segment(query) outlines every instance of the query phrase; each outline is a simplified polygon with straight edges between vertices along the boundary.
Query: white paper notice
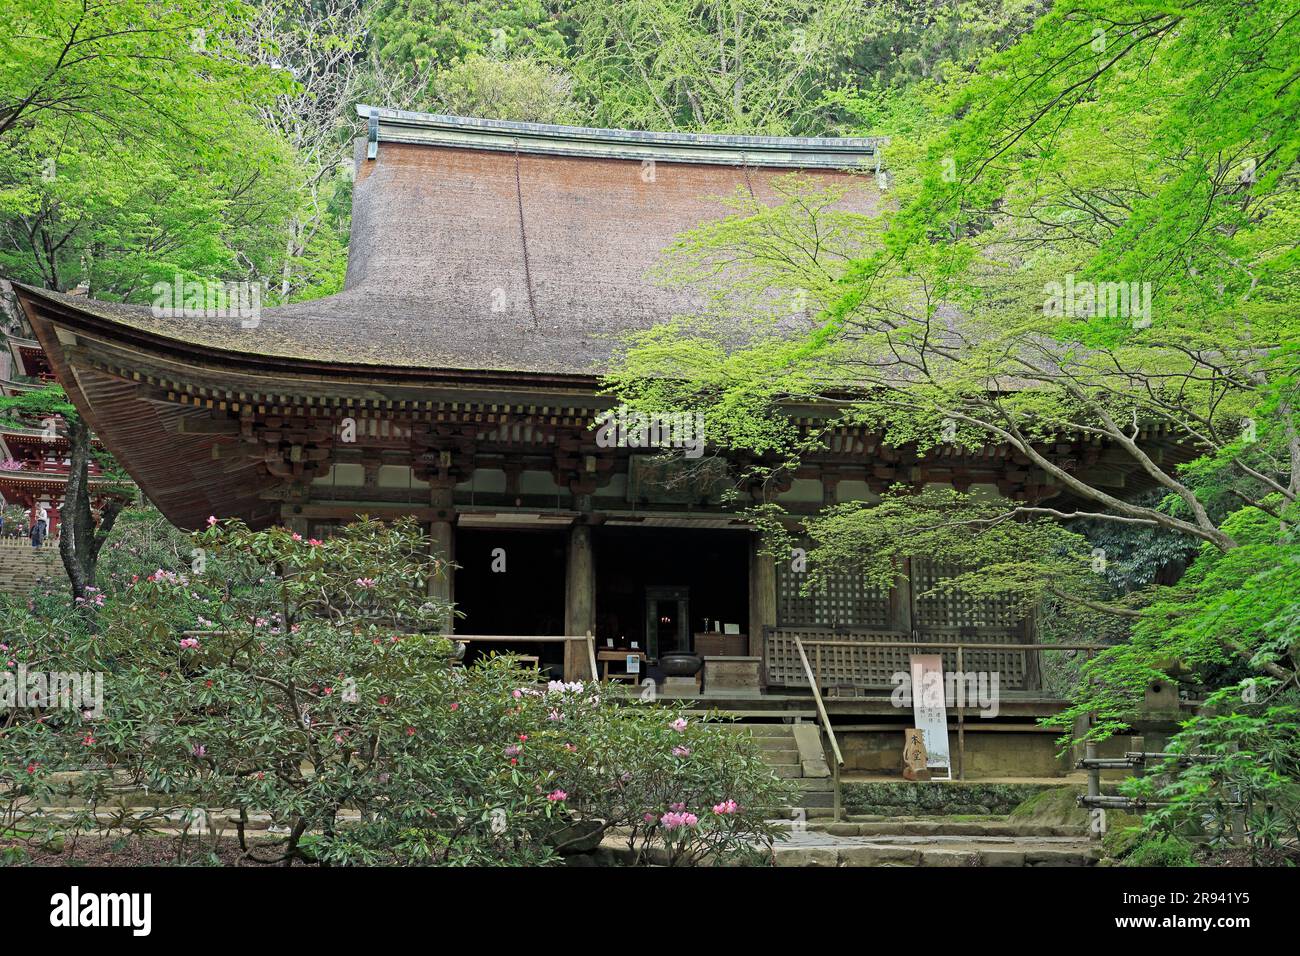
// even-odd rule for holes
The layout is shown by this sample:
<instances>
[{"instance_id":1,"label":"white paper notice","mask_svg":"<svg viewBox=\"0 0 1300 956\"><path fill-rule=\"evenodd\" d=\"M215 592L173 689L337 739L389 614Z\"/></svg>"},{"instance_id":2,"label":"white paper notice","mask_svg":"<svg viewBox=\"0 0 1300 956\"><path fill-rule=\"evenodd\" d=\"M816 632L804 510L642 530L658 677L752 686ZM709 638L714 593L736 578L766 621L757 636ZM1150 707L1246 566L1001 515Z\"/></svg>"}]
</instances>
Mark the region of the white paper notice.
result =
<instances>
[{"instance_id":1,"label":"white paper notice","mask_svg":"<svg viewBox=\"0 0 1300 956\"><path fill-rule=\"evenodd\" d=\"M911 655L912 699L915 726L923 731L928 768L942 767L951 771L951 762L946 717L943 665L941 654L928 655Z\"/></svg>"}]
</instances>

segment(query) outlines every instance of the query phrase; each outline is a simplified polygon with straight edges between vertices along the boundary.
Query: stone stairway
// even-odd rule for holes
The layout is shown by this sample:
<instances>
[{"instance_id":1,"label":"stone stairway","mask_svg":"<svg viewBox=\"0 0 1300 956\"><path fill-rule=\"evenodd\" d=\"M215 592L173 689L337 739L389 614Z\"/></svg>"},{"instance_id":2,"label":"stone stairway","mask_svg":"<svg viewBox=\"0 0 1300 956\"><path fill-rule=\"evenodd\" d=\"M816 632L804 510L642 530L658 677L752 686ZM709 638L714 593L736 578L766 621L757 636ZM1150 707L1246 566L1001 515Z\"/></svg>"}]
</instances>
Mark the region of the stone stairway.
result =
<instances>
[{"instance_id":1,"label":"stone stairway","mask_svg":"<svg viewBox=\"0 0 1300 956\"><path fill-rule=\"evenodd\" d=\"M1036 866L1081 867L1094 866L1101 854L1099 844L1082 828L1021 824L1005 820L961 821L937 817L829 824L814 823L802 828L795 826L773 850L773 863L787 867L860 867L883 866L960 867L1013 867Z\"/></svg>"},{"instance_id":2,"label":"stone stairway","mask_svg":"<svg viewBox=\"0 0 1300 956\"><path fill-rule=\"evenodd\" d=\"M0 593L24 596L34 588L40 579L60 579L64 572L56 542L48 542L43 548L35 549L24 539L5 539L0 545Z\"/></svg>"},{"instance_id":3,"label":"stone stairway","mask_svg":"<svg viewBox=\"0 0 1300 956\"><path fill-rule=\"evenodd\" d=\"M798 804L783 813L786 837L774 847L772 860L777 866L818 867L918 866L929 867L1050 866L1084 867L1094 865L1100 856L1099 844L1090 838L1086 827L1023 822L1009 817L992 815L979 820L942 815L855 816L838 822L833 820L834 786L817 723L800 714L789 722L736 723L733 728L752 737L769 766L780 776L797 782L801 793Z\"/></svg>"},{"instance_id":4,"label":"stone stairway","mask_svg":"<svg viewBox=\"0 0 1300 956\"><path fill-rule=\"evenodd\" d=\"M780 777L796 781L800 791L799 803L787 809L786 817L799 820L830 818L833 814L834 786L829 767L826 761L819 730L816 724L797 715L791 723L739 723L732 725L737 732L747 734L754 740L766 762Z\"/></svg>"}]
</instances>

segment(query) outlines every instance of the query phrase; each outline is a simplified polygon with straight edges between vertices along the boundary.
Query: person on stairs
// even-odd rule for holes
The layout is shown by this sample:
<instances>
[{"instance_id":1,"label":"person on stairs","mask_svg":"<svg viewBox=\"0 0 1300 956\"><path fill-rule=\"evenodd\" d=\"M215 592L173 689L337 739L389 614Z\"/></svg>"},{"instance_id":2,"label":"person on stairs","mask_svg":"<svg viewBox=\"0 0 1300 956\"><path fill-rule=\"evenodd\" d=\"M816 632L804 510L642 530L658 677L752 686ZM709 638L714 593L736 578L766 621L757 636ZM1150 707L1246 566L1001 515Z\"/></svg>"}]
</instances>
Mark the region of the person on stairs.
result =
<instances>
[{"instance_id":1,"label":"person on stairs","mask_svg":"<svg viewBox=\"0 0 1300 956\"><path fill-rule=\"evenodd\" d=\"M31 538L33 548L39 548L43 546L49 525L49 514L45 504L40 504L37 509L36 520L32 525Z\"/></svg>"}]
</instances>

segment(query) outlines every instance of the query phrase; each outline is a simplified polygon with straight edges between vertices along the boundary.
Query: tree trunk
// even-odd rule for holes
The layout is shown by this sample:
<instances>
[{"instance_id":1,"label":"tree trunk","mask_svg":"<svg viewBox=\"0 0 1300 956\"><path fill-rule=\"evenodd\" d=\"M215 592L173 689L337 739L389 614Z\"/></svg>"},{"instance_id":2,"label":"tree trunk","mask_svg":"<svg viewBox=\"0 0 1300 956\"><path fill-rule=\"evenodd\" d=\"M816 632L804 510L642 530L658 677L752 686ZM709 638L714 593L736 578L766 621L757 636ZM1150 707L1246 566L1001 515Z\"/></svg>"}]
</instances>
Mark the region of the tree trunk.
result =
<instances>
[{"instance_id":1,"label":"tree trunk","mask_svg":"<svg viewBox=\"0 0 1300 956\"><path fill-rule=\"evenodd\" d=\"M70 417L66 421L70 452L70 469L61 511L60 555L70 583L74 600L85 596L86 589L95 585L98 554L122 507L121 501L111 500L106 503L101 514L101 527L97 530L92 516L89 474L91 451L90 433L84 422Z\"/></svg>"}]
</instances>

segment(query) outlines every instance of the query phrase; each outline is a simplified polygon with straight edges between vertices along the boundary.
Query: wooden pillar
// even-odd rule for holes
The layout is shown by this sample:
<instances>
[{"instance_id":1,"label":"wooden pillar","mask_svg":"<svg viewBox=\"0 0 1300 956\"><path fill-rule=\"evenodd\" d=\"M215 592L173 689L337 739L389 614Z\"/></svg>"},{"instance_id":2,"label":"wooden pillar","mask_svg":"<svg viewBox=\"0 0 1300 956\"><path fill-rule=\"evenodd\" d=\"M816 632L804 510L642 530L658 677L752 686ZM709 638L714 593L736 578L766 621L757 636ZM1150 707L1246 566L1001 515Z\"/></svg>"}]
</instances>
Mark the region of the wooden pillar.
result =
<instances>
[{"instance_id":1,"label":"wooden pillar","mask_svg":"<svg viewBox=\"0 0 1300 956\"><path fill-rule=\"evenodd\" d=\"M1024 686L1025 691L1038 691L1042 688L1041 665L1041 651L1025 651ZM1030 644L1037 643L1039 639L1037 623L1038 608L1037 604L1030 612L1023 623L1022 633L1024 642Z\"/></svg>"},{"instance_id":2,"label":"wooden pillar","mask_svg":"<svg viewBox=\"0 0 1300 956\"><path fill-rule=\"evenodd\" d=\"M898 574L895 579L895 586L893 590L896 627L902 632L904 640L916 639L913 615L913 594L911 584L911 558L904 558L901 563Z\"/></svg>"},{"instance_id":3,"label":"wooden pillar","mask_svg":"<svg viewBox=\"0 0 1300 956\"><path fill-rule=\"evenodd\" d=\"M565 634L571 636L595 632L595 573L591 526L583 522L570 525L567 549L565 617ZM575 642L565 642L564 661L564 675L567 682L595 676L587 674L590 668L587 658L585 645Z\"/></svg>"},{"instance_id":4,"label":"wooden pillar","mask_svg":"<svg viewBox=\"0 0 1300 956\"><path fill-rule=\"evenodd\" d=\"M1069 751L1065 756L1067 763L1065 770L1067 774L1076 769L1078 762L1086 756L1085 745L1079 742L1089 732L1091 725L1091 718L1089 714L1084 714L1075 718L1072 727L1071 737L1073 741L1070 746Z\"/></svg>"},{"instance_id":5,"label":"wooden pillar","mask_svg":"<svg viewBox=\"0 0 1300 956\"><path fill-rule=\"evenodd\" d=\"M965 780L965 718L966 688L970 685L964 684L965 678L963 652L963 647L959 644L956 651L956 690L959 698L953 702L956 706L958 727L958 780Z\"/></svg>"},{"instance_id":6,"label":"wooden pillar","mask_svg":"<svg viewBox=\"0 0 1300 956\"><path fill-rule=\"evenodd\" d=\"M430 524L431 556L445 563L441 574L429 577L428 592L431 597L450 604L454 602L454 571L451 565L455 560L455 514L453 498L454 485L449 482L435 484L431 482L430 501L434 516ZM445 626L445 633L454 633L454 615L450 615Z\"/></svg>"},{"instance_id":7,"label":"wooden pillar","mask_svg":"<svg viewBox=\"0 0 1300 956\"><path fill-rule=\"evenodd\" d=\"M761 552L761 536L751 532L749 552L749 588L748 655L761 657L761 683L767 686L767 636L766 629L777 625L777 587L775 562L772 556Z\"/></svg>"}]
</instances>

